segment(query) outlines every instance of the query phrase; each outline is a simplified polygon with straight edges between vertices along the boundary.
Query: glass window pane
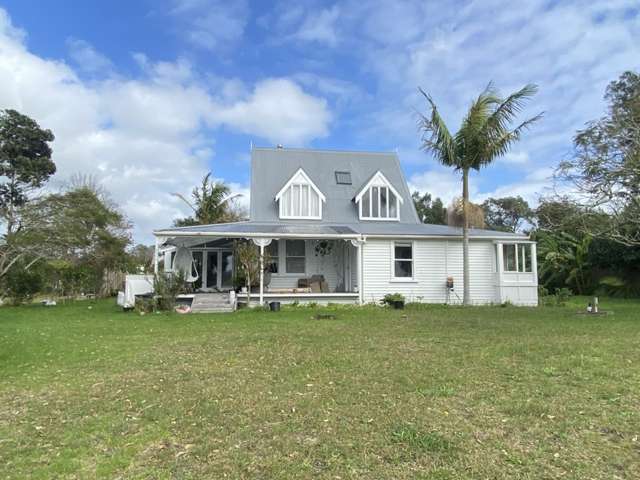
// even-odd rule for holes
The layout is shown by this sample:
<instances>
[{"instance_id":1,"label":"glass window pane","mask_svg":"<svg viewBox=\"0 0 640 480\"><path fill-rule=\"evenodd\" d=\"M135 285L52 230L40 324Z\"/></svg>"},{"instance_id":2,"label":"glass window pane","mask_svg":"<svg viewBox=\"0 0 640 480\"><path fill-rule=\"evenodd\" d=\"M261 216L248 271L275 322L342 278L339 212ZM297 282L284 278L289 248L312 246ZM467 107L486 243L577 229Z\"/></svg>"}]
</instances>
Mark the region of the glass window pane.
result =
<instances>
[{"instance_id":1,"label":"glass window pane","mask_svg":"<svg viewBox=\"0 0 640 480\"><path fill-rule=\"evenodd\" d=\"M380 190L380 217L385 218L388 216L388 211L387 206L388 188L386 187L381 187Z\"/></svg>"},{"instance_id":2,"label":"glass window pane","mask_svg":"<svg viewBox=\"0 0 640 480\"><path fill-rule=\"evenodd\" d=\"M292 256L298 256L305 257L305 240L286 240L286 253L287 257Z\"/></svg>"},{"instance_id":3,"label":"glass window pane","mask_svg":"<svg viewBox=\"0 0 640 480\"><path fill-rule=\"evenodd\" d=\"M198 277L193 284L194 289L198 289L202 288L202 281L203 273L202 269L203 261L203 251L193 251L192 256L194 261L192 265L192 275L195 276L197 275Z\"/></svg>"},{"instance_id":4,"label":"glass window pane","mask_svg":"<svg viewBox=\"0 0 640 480\"><path fill-rule=\"evenodd\" d=\"M293 216L300 216L300 196L301 186L299 185L293 185Z\"/></svg>"},{"instance_id":5,"label":"glass window pane","mask_svg":"<svg viewBox=\"0 0 640 480\"><path fill-rule=\"evenodd\" d=\"M320 202L319 195L313 190L311 190L310 196L311 194L310 212L311 216L318 217L320 216Z\"/></svg>"},{"instance_id":6,"label":"glass window pane","mask_svg":"<svg viewBox=\"0 0 640 480\"><path fill-rule=\"evenodd\" d=\"M206 286L209 288L216 288L218 279L219 268L218 263L218 252L216 251L211 252L207 252L207 267L206 269L207 273Z\"/></svg>"},{"instance_id":7,"label":"glass window pane","mask_svg":"<svg viewBox=\"0 0 640 480\"><path fill-rule=\"evenodd\" d=\"M278 273L278 266L279 262L278 251L278 241L273 239L271 243L266 247L265 251L268 256L267 261L268 261L266 269L272 273Z\"/></svg>"},{"instance_id":8,"label":"glass window pane","mask_svg":"<svg viewBox=\"0 0 640 480\"><path fill-rule=\"evenodd\" d=\"M395 267L395 277L412 277L412 261L394 261Z\"/></svg>"},{"instance_id":9,"label":"glass window pane","mask_svg":"<svg viewBox=\"0 0 640 480\"><path fill-rule=\"evenodd\" d=\"M389 209L389 217L392 218L396 218L398 217L397 206L397 199L394 193L393 193L390 189L388 193Z\"/></svg>"},{"instance_id":10,"label":"glass window pane","mask_svg":"<svg viewBox=\"0 0 640 480\"><path fill-rule=\"evenodd\" d=\"M302 185L301 188L301 216L309 216L309 186L307 185Z\"/></svg>"},{"instance_id":11,"label":"glass window pane","mask_svg":"<svg viewBox=\"0 0 640 480\"><path fill-rule=\"evenodd\" d=\"M305 273L305 240L286 240L286 260L285 265L287 273Z\"/></svg>"},{"instance_id":12,"label":"glass window pane","mask_svg":"<svg viewBox=\"0 0 640 480\"><path fill-rule=\"evenodd\" d=\"M379 217L379 187L372 187L371 189L372 215L372 217L377 218Z\"/></svg>"},{"instance_id":13,"label":"glass window pane","mask_svg":"<svg viewBox=\"0 0 640 480\"><path fill-rule=\"evenodd\" d=\"M222 251L222 268L221 266L222 273L222 287L231 287L233 282L232 283L233 271L233 253Z\"/></svg>"},{"instance_id":14,"label":"glass window pane","mask_svg":"<svg viewBox=\"0 0 640 480\"><path fill-rule=\"evenodd\" d=\"M516 244L503 244L504 258L504 267L505 271L510 272L516 272Z\"/></svg>"},{"instance_id":15,"label":"glass window pane","mask_svg":"<svg viewBox=\"0 0 640 480\"><path fill-rule=\"evenodd\" d=\"M305 258L301 257L287 257L286 262L286 269L287 273L305 273Z\"/></svg>"},{"instance_id":16,"label":"glass window pane","mask_svg":"<svg viewBox=\"0 0 640 480\"><path fill-rule=\"evenodd\" d=\"M368 189L364 194L361 200L362 204L362 216L365 217L369 217L371 216L370 209L370 192Z\"/></svg>"},{"instance_id":17,"label":"glass window pane","mask_svg":"<svg viewBox=\"0 0 640 480\"><path fill-rule=\"evenodd\" d=\"M404 245L400 244L395 246L395 259L412 259L412 246L410 245Z\"/></svg>"},{"instance_id":18,"label":"glass window pane","mask_svg":"<svg viewBox=\"0 0 640 480\"><path fill-rule=\"evenodd\" d=\"M282 212L283 216L291 216L292 212L291 211L291 188L290 188L286 190L282 196L280 201L282 205Z\"/></svg>"},{"instance_id":19,"label":"glass window pane","mask_svg":"<svg viewBox=\"0 0 640 480\"><path fill-rule=\"evenodd\" d=\"M521 272L531 272L531 264L530 245L526 244L524 245L520 245L521 252L520 261L519 267Z\"/></svg>"}]
</instances>

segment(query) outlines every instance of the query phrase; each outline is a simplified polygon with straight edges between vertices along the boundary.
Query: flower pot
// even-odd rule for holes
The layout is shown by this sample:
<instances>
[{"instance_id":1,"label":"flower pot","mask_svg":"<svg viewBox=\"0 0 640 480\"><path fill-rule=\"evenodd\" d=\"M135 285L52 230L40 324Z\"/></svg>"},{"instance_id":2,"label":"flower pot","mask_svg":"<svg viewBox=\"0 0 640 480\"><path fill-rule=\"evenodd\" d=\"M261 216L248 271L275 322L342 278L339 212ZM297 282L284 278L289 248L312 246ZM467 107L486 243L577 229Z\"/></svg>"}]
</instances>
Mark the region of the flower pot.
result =
<instances>
[{"instance_id":1,"label":"flower pot","mask_svg":"<svg viewBox=\"0 0 640 480\"><path fill-rule=\"evenodd\" d=\"M280 302L270 302L269 305L270 311L275 312L280 311L280 306L281 306Z\"/></svg>"}]
</instances>

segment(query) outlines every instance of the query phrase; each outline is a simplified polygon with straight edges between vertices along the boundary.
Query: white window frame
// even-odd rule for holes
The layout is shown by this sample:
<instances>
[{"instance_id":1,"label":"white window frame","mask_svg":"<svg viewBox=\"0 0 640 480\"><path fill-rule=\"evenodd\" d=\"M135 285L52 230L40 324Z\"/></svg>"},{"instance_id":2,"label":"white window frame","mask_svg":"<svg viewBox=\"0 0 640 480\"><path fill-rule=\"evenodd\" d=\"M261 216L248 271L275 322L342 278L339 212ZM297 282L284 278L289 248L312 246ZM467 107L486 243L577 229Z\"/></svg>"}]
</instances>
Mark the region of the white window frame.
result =
<instances>
[{"instance_id":1,"label":"white window frame","mask_svg":"<svg viewBox=\"0 0 640 480\"><path fill-rule=\"evenodd\" d=\"M281 264L283 264L282 275L295 276L306 275L307 269L307 250L308 246L306 240L302 239L291 238L285 239L282 243L282 249L284 253ZM291 258L304 258L304 272L289 272L287 268L287 258L289 257L287 251L287 241L302 241L304 245L304 257L300 256L291 256Z\"/></svg>"},{"instance_id":2,"label":"white window frame","mask_svg":"<svg viewBox=\"0 0 640 480\"><path fill-rule=\"evenodd\" d=\"M302 168L299 168L291 178L287 182L276 195L275 199L278 203L279 207L279 219L322 220L323 203L326 202L326 198L323 194ZM311 209L311 191L315 192L318 196L318 215L293 215L294 210L293 199L293 187L297 185L302 193L302 185L308 186L307 202L308 214ZM289 196L291 215L286 215L284 211L283 196L288 190L292 190ZM300 195L299 202L299 208L301 213L303 202L302 195Z\"/></svg>"},{"instance_id":3,"label":"white window frame","mask_svg":"<svg viewBox=\"0 0 640 480\"><path fill-rule=\"evenodd\" d=\"M354 199L358 206L359 219L371 221L400 221L400 206L404 201L400 194L379 170L374 175L361 190ZM387 194L386 217L378 216L373 216L373 207L374 201L377 203L378 214L380 214L382 206L381 203L381 188L386 189ZM391 209L389 199L389 192L393 193L395 197L395 203L396 215L392 217L390 214ZM369 212L363 212L362 197L368 192L369 194ZM373 188L376 187L378 193L375 199L373 197Z\"/></svg>"},{"instance_id":4,"label":"white window frame","mask_svg":"<svg viewBox=\"0 0 640 480\"><path fill-rule=\"evenodd\" d=\"M399 240L391 242L391 282L415 282L416 269L415 268L415 242L410 240L405 241ZM398 261L411 262L411 277L397 277L395 270L395 262L397 261L395 256L395 250L396 246L407 246L411 247L411 260L403 259L398 260Z\"/></svg>"},{"instance_id":5,"label":"white window frame","mask_svg":"<svg viewBox=\"0 0 640 480\"><path fill-rule=\"evenodd\" d=\"M503 243L502 253L503 273L532 273L533 265L532 252L531 243L518 243L515 242L511 243ZM507 270L507 248L514 247L515 249L515 270ZM524 252L527 247L529 250L529 271L526 270L526 262L524 258Z\"/></svg>"}]
</instances>

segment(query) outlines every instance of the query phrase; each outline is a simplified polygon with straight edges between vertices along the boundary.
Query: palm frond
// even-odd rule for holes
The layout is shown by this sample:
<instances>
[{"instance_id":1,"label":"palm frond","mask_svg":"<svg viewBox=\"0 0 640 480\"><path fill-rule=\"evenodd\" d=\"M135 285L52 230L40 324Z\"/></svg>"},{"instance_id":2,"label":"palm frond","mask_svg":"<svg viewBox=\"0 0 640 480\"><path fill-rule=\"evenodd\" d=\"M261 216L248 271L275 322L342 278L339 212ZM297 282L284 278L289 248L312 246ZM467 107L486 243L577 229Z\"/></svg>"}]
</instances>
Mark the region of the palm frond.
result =
<instances>
[{"instance_id":1,"label":"palm frond","mask_svg":"<svg viewBox=\"0 0 640 480\"><path fill-rule=\"evenodd\" d=\"M182 194L178 193L171 193L171 195L176 197L183 201L186 205L188 205L195 213L196 209Z\"/></svg>"},{"instance_id":2,"label":"palm frond","mask_svg":"<svg viewBox=\"0 0 640 480\"><path fill-rule=\"evenodd\" d=\"M510 124L514 121L516 117L523 109L527 100L537 93L538 89L537 85L533 84L528 84L519 90L500 100L494 112L488 119L486 125L487 133L490 134L490 130L499 130L503 131L508 129Z\"/></svg>"},{"instance_id":3,"label":"palm frond","mask_svg":"<svg viewBox=\"0 0 640 480\"><path fill-rule=\"evenodd\" d=\"M420 93L425 97L430 106L431 112L430 117L420 114L421 119L420 128L423 132L422 139L422 149L429 152L433 153L443 165L458 167L455 151L455 141L448 128L444 120L440 115L436 105L431 96L419 87Z\"/></svg>"},{"instance_id":4,"label":"palm frond","mask_svg":"<svg viewBox=\"0 0 640 480\"><path fill-rule=\"evenodd\" d=\"M525 130L529 129L531 125L541 119L543 115L542 113L526 120L512 130L503 131L497 138L490 138L486 145L486 149L483 153L480 163L482 165L489 163L494 159L505 155L509 150L512 145L520 139L522 134ZM494 135L499 132L493 132Z\"/></svg>"}]
</instances>

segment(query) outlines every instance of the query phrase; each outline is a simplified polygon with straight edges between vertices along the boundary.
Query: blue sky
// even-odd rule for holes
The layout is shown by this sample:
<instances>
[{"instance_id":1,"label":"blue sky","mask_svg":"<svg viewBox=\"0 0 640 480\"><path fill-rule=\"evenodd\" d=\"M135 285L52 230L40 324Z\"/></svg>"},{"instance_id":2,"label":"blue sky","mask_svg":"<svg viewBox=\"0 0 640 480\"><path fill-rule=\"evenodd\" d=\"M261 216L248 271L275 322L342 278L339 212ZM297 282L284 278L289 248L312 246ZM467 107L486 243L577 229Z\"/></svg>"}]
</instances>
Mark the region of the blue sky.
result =
<instances>
[{"instance_id":1,"label":"blue sky","mask_svg":"<svg viewBox=\"0 0 640 480\"><path fill-rule=\"evenodd\" d=\"M78 172L94 175L134 223L135 240L149 242L151 229L165 226L187 212L171 192L187 193L209 169L248 199L249 144L361 150L397 150L412 188L432 192L448 201L459 193L459 179L420 151L415 112L427 108L417 91L418 85L430 92L453 130L470 101L490 80L506 94L529 82L538 83L540 92L523 115L545 111L545 117L510 154L472 178L471 192L477 202L488 196L521 195L533 202L549 185L551 169L570 152L574 131L603 113L603 88L625 70L640 68L640 16L637 1L541 1L513 2L493 0L454 2L407 1L273 2L182 0L86 2L21 0L0 2L0 108L17 108L55 132L54 155L59 170L54 183L61 184Z\"/></svg>"}]
</instances>

